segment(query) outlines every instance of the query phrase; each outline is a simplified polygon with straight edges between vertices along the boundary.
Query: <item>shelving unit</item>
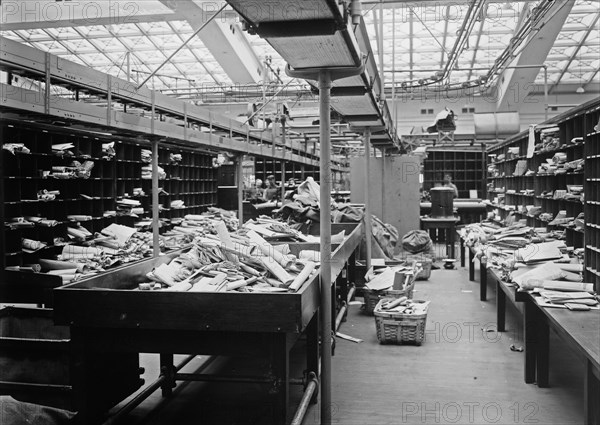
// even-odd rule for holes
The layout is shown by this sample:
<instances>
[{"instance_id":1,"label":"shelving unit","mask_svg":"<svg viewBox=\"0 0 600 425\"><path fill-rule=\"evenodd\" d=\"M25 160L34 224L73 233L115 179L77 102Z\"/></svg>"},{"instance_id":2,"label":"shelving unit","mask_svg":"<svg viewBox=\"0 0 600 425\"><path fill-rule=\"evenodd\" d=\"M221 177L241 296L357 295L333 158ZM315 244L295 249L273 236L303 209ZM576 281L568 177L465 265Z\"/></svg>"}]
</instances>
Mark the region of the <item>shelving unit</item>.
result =
<instances>
[{"instance_id":1,"label":"shelving unit","mask_svg":"<svg viewBox=\"0 0 600 425\"><path fill-rule=\"evenodd\" d=\"M32 152L12 154L4 149L2 153L2 214L4 221L9 222L18 217L44 217L57 223L50 227L40 226L10 229L5 227L1 246L3 254L2 267L36 263L36 258L49 258L60 253L62 248L61 241L68 242L67 228L77 223L68 220L67 215L84 215L92 218L78 223L82 226L92 233L98 232L110 224L115 223L132 226L139 220L152 218L152 196L151 179L142 179L142 167L148 164L141 160L142 149L151 149L150 145L127 139L117 140L111 136L93 135L73 129L8 121L3 121L1 128L4 143L23 143ZM158 182L163 191L159 196L159 203L164 206L160 213L160 218L168 220L202 212L216 203L217 190L216 169L212 167L212 155L201 151L171 146L159 146L159 164L166 172L167 178ZM42 177L42 171L51 171L53 167L70 165L74 161L93 161L94 165L89 178L64 178ZM138 200L144 214L105 216L106 211L117 211L117 201L123 198ZM21 238L37 240L47 243L47 248L31 253L22 252ZM52 153L52 145L57 143L72 143L74 156L59 156ZM102 143L113 142L115 155L110 159L103 158ZM61 192L54 200L38 200L38 192L44 190ZM174 200L184 201L184 207L176 209L169 207ZM182 162L172 163L169 159L171 154L181 154ZM134 195L134 188L141 188L143 195Z\"/></svg>"},{"instance_id":2,"label":"shelving unit","mask_svg":"<svg viewBox=\"0 0 600 425\"><path fill-rule=\"evenodd\" d=\"M469 190L477 190L478 196L482 197L485 190L484 178L485 174L484 152L480 148L474 149L467 149L459 150L455 148L450 149L438 148L427 148L427 156L423 163L424 169L424 175L423 190L430 190L436 183L441 183L445 174L451 174L453 183L456 185L459 192L459 198L469 198Z\"/></svg>"},{"instance_id":3,"label":"shelving unit","mask_svg":"<svg viewBox=\"0 0 600 425\"><path fill-rule=\"evenodd\" d=\"M526 157L529 144L529 131L522 132L495 146L488 149L488 199L503 221L512 212L517 220L525 219L528 226L536 227L546 227L550 230L565 231L566 245L578 248L586 247L586 264L589 270L586 279L590 279L595 273L599 255L591 248L597 246L598 236L595 226L599 223L596 211L600 197L593 180L598 178L598 136L593 133L593 127L598 123L600 100L594 100L553 118L537 126L534 133L536 149L531 159ZM548 159L552 158L558 153L565 153L565 163L584 159L583 167L563 167L570 169L557 172L539 173L540 165L548 163ZM566 224L548 225L560 211L566 211L566 217L576 218L585 210L585 230ZM540 136L542 130L551 127L558 127L554 143L548 148L542 148ZM569 193L568 188L583 186L583 196L572 195L565 200L564 195ZM522 169L523 175L514 175L519 161L526 161L526 167ZM539 213L530 214L531 207L539 207ZM549 214L552 218L539 217L544 213ZM598 276L590 280L598 283Z\"/></svg>"},{"instance_id":4,"label":"shelving unit","mask_svg":"<svg viewBox=\"0 0 600 425\"><path fill-rule=\"evenodd\" d=\"M600 291L600 249L597 248L600 244L600 104L586 112L584 119L586 133L584 155L585 153L585 217L586 221L585 228L585 280L588 282L594 282L596 291Z\"/></svg>"},{"instance_id":5,"label":"shelving unit","mask_svg":"<svg viewBox=\"0 0 600 425\"><path fill-rule=\"evenodd\" d=\"M293 163L286 163L285 174L284 178L282 180L282 174L281 161L257 157L255 160L255 177L265 181L268 175L275 175L275 180L287 182L292 177L298 182L302 181L307 177L313 177L318 183L319 179L319 167Z\"/></svg>"}]
</instances>

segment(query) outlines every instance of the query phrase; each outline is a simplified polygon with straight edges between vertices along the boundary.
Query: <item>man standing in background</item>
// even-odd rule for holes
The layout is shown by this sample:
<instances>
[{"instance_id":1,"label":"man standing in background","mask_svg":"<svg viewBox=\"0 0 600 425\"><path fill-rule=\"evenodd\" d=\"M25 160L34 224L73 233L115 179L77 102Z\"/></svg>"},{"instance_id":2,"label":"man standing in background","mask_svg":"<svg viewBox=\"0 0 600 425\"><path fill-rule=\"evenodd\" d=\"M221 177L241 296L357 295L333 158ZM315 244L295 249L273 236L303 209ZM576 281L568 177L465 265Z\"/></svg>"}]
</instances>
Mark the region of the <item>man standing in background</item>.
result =
<instances>
[{"instance_id":1,"label":"man standing in background","mask_svg":"<svg viewBox=\"0 0 600 425\"><path fill-rule=\"evenodd\" d=\"M444 177L443 182L443 186L448 187L453 189L454 193L454 198L457 198L458 196L458 190L455 184L452 183L452 176L451 178L450 174L445 174Z\"/></svg>"},{"instance_id":2,"label":"man standing in background","mask_svg":"<svg viewBox=\"0 0 600 425\"><path fill-rule=\"evenodd\" d=\"M267 182L266 183L267 187L264 191L264 195L263 199L265 202L276 201L278 196L279 192L280 191L275 182L275 176L270 174L267 178Z\"/></svg>"}]
</instances>

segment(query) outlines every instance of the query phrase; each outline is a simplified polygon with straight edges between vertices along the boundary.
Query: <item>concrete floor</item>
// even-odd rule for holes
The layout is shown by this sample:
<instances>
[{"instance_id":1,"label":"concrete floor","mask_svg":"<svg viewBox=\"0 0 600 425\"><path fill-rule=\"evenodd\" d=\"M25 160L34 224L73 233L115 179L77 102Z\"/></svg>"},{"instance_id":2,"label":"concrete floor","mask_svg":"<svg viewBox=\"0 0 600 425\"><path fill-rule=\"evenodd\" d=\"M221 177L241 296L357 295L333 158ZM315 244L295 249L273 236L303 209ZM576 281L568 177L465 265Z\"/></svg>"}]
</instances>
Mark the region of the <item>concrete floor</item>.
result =
<instances>
[{"instance_id":1,"label":"concrete floor","mask_svg":"<svg viewBox=\"0 0 600 425\"><path fill-rule=\"evenodd\" d=\"M414 299L432 300L427 321L426 341L420 346L379 345L376 337L374 319L361 313L358 305L350 306L347 322L343 323L340 331L365 341L359 344L338 339L333 365L333 423L347 425L422 424L428 423L493 424L583 424L583 362L551 334L550 388L541 389L523 381L523 353L509 350L511 344L522 346L522 331L516 311L509 306L507 314L507 333L495 333L495 296L493 287L488 289L488 301L480 302L478 283L468 281L468 270L461 267L457 270L434 270L429 281L417 281ZM251 385L184 383L179 386L172 398L163 400L158 391L130 414L122 423L154 425L163 424L268 424L269 408L266 387ZM251 371L261 364L224 359L210 366L221 371ZM158 376L158 359L156 355L142 355L147 384ZM319 424L320 406L312 405L303 424ZM202 362L199 356L183 371L193 371ZM292 403L297 405L301 388L294 388ZM303 366L291 364L299 377Z\"/></svg>"}]
</instances>

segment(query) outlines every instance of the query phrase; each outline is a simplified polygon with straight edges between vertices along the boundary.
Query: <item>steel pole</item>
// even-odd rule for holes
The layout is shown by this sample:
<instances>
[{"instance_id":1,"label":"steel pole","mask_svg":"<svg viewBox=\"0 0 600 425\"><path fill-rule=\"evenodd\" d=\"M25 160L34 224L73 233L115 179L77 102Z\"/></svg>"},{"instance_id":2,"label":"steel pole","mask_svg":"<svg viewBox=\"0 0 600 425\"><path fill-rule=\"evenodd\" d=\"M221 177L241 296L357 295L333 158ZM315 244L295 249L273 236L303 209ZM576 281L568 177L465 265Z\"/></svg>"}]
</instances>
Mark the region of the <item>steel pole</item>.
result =
<instances>
[{"instance_id":1,"label":"steel pole","mask_svg":"<svg viewBox=\"0 0 600 425\"><path fill-rule=\"evenodd\" d=\"M549 101L548 80L548 67L544 63L543 67L544 71L544 92L545 112L545 118L546 122L548 119L549 105Z\"/></svg>"},{"instance_id":2,"label":"steel pole","mask_svg":"<svg viewBox=\"0 0 600 425\"><path fill-rule=\"evenodd\" d=\"M286 169L286 157L285 159L286 151L286 122L285 118L281 120L282 138L282 143L283 151L281 167L282 174L281 199L282 205L283 205L285 194L285 185L286 177L285 179Z\"/></svg>"},{"instance_id":3,"label":"steel pole","mask_svg":"<svg viewBox=\"0 0 600 425\"><path fill-rule=\"evenodd\" d=\"M321 366L321 425L331 425L332 400L331 393L331 357L332 337L331 296L331 206L330 202L331 190L330 133L330 107L331 75L328 70L320 70L319 75L320 131L320 240L320 255L321 263L320 268L321 300L320 305L322 345Z\"/></svg>"},{"instance_id":4,"label":"steel pole","mask_svg":"<svg viewBox=\"0 0 600 425\"><path fill-rule=\"evenodd\" d=\"M281 171L282 175L280 192L280 196L282 204L283 205L284 198L285 196L285 179L286 167L285 158L283 158L281 164Z\"/></svg>"},{"instance_id":5,"label":"steel pole","mask_svg":"<svg viewBox=\"0 0 600 425\"><path fill-rule=\"evenodd\" d=\"M368 271L371 267L372 247L371 245L372 241L371 211L370 200L370 152L370 135L371 133L369 128L364 130L365 156L365 168L366 172L365 185L365 218L366 262L366 267Z\"/></svg>"},{"instance_id":6,"label":"steel pole","mask_svg":"<svg viewBox=\"0 0 600 425\"><path fill-rule=\"evenodd\" d=\"M239 155L237 162L237 178L238 194L237 192L238 198L238 210L239 226L243 225L243 188L244 184L243 171L243 155Z\"/></svg>"},{"instance_id":7,"label":"steel pole","mask_svg":"<svg viewBox=\"0 0 600 425\"><path fill-rule=\"evenodd\" d=\"M159 218L159 178L158 174L159 160L159 150L158 148L159 144L158 140L153 140L152 143L152 222L153 244L153 256L158 257L160 253L159 238L159 227L160 223Z\"/></svg>"}]
</instances>

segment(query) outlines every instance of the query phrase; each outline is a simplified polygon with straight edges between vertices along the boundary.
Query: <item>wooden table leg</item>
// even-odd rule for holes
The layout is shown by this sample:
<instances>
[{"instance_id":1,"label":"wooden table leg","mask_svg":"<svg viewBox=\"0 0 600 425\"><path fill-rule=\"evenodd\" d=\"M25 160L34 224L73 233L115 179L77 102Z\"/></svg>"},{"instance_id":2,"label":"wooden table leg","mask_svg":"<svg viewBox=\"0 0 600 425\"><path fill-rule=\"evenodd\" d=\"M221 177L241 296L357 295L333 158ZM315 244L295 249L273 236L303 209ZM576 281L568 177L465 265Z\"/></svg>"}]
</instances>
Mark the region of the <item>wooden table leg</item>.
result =
<instances>
[{"instance_id":1,"label":"wooden table leg","mask_svg":"<svg viewBox=\"0 0 600 425\"><path fill-rule=\"evenodd\" d=\"M480 261L480 300L482 301L486 301L487 299L487 266L485 262L486 261Z\"/></svg>"},{"instance_id":2,"label":"wooden table leg","mask_svg":"<svg viewBox=\"0 0 600 425\"><path fill-rule=\"evenodd\" d=\"M287 335L284 333L277 333L272 335L271 346L271 360L272 370L275 380L275 385L272 392L273 400L272 421L273 425L283 425L288 423L289 419L289 353L287 343Z\"/></svg>"},{"instance_id":3,"label":"wooden table leg","mask_svg":"<svg viewBox=\"0 0 600 425\"><path fill-rule=\"evenodd\" d=\"M348 293L349 289L348 288L348 267L346 263L346 266L342 269L340 274L338 277L337 281L339 285L339 309L341 309L344 304L347 303ZM335 324L335 318L337 318L337 310L336 312L334 322ZM343 320L345 322L345 314ZM347 308L346 311L347 313Z\"/></svg>"},{"instance_id":4,"label":"wooden table leg","mask_svg":"<svg viewBox=\"0 0 600 425\"><path fill-rule=\"evenodd\" d=\"M455 237L456 231L455 227L451 227L448 231L450 235L449 236L449 240L451 251L451 259L455 259Z\"/></svg>"},{"instance_id":5,"label":"wooden table leg","mask_svg":"<svg viewBox=\"0 0 600 425\"><path fill-rule=\"evenodd\" d=\"M70 355L72 379L73 393L75 408L77 412L77 423L88 425L98 425L103 422L102 417L105 412L100 412L97 407L94 401L94 383L92 379L93 358L94 356L87 345L85 332L76 327L71 326L71 342Z\"/></svg>"},{"instance_id":6,"label":"wooden table leg","mask_svg":"<svg viewBox=\"0 0 600 425\"><path fill-rule=\"evenodd\" d=\"M174 380L175 370L174 363L174 357L172 353L160 353L160 366L161 374L165 375L165 379L161 385L162 397L169 397L172 395L172 391L176 384Z\"/></svg>"},{"instance_id":7,"label":"wooden table leg","mask_svg":"<svg viewBox=\"0 0 600 425\"><path fill-rule=\"evenodd\" d=\"M465 248L464 241L459 237L460 256L461 266L461 267L465 267Z\"/></svg>"},{"instance_id":8,"label":"wooden table leg","mask_svg":"<svg viewBox=\"0 0 600 425\"><path fill-rule=\"evenodd\" d=\"M353 285L356 286L356 251L352 253L348 259L348 279L349 285Z\"/></svg>"},{"instance_id":9,"label":"wooden table leg","mask_svg":"<svg viewBox=\"0 0 600 425\"><path fill-rule=\"evenodd\" d=\"M338 279L332 282L331 287L331 323L332 331L335 333L336 330L335 327L336 320L338 308L337 307L337 296L338 292L337 289L337 285L341 278L338 275Z\"/></svg>"},{"instance_id":10,"label":"wooden table leg","mask_svg":"<svg viewBox=\"0 0 600 425\"><path fill-rule=\"evenodd\" d=\"M537 341L536 375L538 388L547 388L549 385L549 326L546 318L537 305L534 305L536 313Z\"/></svg>"},{"instance_id":11,"label":"wooden table leg","mask_svg":"<svg viewBox=\"0 0 600 425\"><path fill-rule=\"evenodd\" d=\"M524 379L526 383L535 383L537 350L536 341L537 330L535 312L537 306L533 305L533 301L528 300L524 302L524 315L523 319L524 341Z\"/></svg>"},{"instance_id":12,"label":"wooden table leg","mask_svg":"<svg viewBox=\"0 0 600 425\"><path fill-rule=\"evenodd\" d=\"M496 281L496 306L497 328L497 332L505 332L505 327L506 305L506 295L502 289L500 281Z\"/></svg>"},{"instance_id":13,"label":"wooden table leg","mask_svg":"<svg viewBox=\"0 0 600 425\"><path fill-rule=\"evenodd\" d=\"M473 281L475 280L474 275L475 275L474 262L474 255L473 250L470 246L469 248L469 281Z\"/></svg>"},{"instance_id":14,"label":"wooden table leg","mask_svg":"<svg viewBox=\"0 0 600 425\"><path fill-rule=\"evenodd\" d=\"M597 400L600 400L600 372L592 363L589 359L586 359L586 369L584 379L584 425L600 425L600 405Z\"/></svg>"}]
</instances>

